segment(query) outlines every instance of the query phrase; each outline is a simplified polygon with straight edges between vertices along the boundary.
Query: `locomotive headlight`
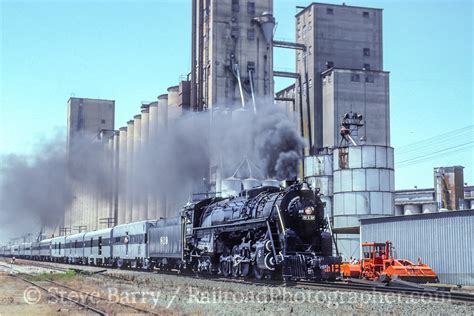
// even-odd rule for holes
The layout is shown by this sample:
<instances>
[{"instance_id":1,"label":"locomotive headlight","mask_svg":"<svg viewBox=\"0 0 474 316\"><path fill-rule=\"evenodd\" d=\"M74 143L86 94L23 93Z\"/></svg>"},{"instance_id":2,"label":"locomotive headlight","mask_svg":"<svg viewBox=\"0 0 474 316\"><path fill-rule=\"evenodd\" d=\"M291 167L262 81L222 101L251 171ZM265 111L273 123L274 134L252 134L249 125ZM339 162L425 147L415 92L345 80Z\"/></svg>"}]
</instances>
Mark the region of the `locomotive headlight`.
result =
<instances>
[{"instance_id":1,"label":"locomotive headlight","mask_svg":"<svg viewBox=\"0 0 474 316\"><path fill-rule=\"evenodd\" d=\"M314 207L310 206L308 208L307 206L304 210L304 213L307 215L312 215L314 212Z\"/></svg>"}]
</instances>

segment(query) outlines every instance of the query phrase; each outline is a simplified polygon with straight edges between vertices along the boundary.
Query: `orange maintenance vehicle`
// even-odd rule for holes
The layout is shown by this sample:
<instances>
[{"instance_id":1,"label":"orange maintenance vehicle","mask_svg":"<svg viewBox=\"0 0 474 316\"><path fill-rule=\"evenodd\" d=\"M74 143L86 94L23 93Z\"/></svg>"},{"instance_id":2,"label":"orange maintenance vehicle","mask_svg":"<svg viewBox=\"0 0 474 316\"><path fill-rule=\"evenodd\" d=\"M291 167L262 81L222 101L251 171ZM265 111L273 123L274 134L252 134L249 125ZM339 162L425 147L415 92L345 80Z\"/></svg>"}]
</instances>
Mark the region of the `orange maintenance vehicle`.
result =
<instances>
[{"instance_id":1,"label":"orange maintenance vehicle","mask_svg":"<svg viewBox=\"0 0 474 316\"><path fill-rule=\"evenodd\" d=\"M436 273L427 265L422 263L420 258L417 264L405 259L395 259L393 256L392 243L388 241L384 243L366 242L362 243L362 253L363 257L357 264L349 263L341 264L340 269L344 278L361 278L376 281L374 280L390 279L398 277L400 279L416 283L432 283L439 282Z\"/></svg>"}]
</instances>

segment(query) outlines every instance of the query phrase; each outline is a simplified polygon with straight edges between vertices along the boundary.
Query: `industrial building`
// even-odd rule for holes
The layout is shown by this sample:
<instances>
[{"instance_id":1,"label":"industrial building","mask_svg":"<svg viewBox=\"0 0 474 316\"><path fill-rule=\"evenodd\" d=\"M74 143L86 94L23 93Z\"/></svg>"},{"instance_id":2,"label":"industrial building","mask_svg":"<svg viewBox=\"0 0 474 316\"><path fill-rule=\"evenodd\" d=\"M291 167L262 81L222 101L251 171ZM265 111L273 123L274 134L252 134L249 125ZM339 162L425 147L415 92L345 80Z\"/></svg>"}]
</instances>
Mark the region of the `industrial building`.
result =
<instances>
[{"instance_id":1,"label":"industrial building","mask_svg":"<svg viewBox=\"0 0 474 316\"><path fill-rule=\"evenodd\" d=\"M273 98L273 56L272 43L275 20L272 15L273 9L273 0L248 1L230 0L225 1L213 0L193 0L192 25L192 58L191 81L191 105L196 112L217 107L243 107L256 108L256 98L267 98L271 102Z\"/></svg>"},{"instance_id":2,"label":"industrial building","mask_svg":"<svg viewBox=\"0 0 474 316\"><path fill-rule=\"evenodd\" d=\"M469 186L464 183L463 166L453 166L449 167L437 167L433 169L434 188L402 190L395 192L395 211L396 215L411 215L423 213L428 213L457 210L474 209L474 186Z\"/></svg>"},{"instance_id":3,"label":"industrial building","mask_svg":"<svg viewBox=\"0 0 474 316\"><path fill-rule=\"evenodd\" d=\"M394 151L390 144L390 118L389 73L383 70L383 53L382 10L356 6L313 3L296 13L296 43L276 42L276 47L296 49L296 74L275 73L282 76L295 78L295 84L276 93L276 101L284 103L285 109L294 105L299 128L309 145L305 150L305 159L302 167L304 177L324 194L327 215L337 236L339 251L348 257L359 252L359 219L363 218L394 215ZM348 121L350 126L351 140L344 139L340 131Z\"/></svg>"},{"instance_id":4,"label":"industrial building","mask_svg":"<svg viewBox=\"0 0 474 316\"><path fill-rule=\"evenodd\" d=\"M115 107L115 100L109 100L82 98L71 97L67 103L67 150L69 157L69 164L76 163L82 159L83 152L82 148L84 143L92 142L96 141L100 138L104 140L114 133ZM76 231L84 231L87 229L95 229L99 228L99 223L98 218L106 218L110 216L104 209L99 207L97 194L93 192L88 192L80 183L75 181L74 173L72 176L74 195L72 203L69 209L65 210L64 224L60 225L59 230L59 234L67 234ZM101 211L99 215L99 208Z\"/></svg>"},{"instance_id":5,"label":"industrial building","mask_svg":"<svg viewBox=\"0 0 474 316\"><path fill-rule=\"evenodd\" d=\"M371 241L380 242L391 241L397 258L407 259L415 263L419 260L429 265L436 272L441 283L447 284L474 285L474 278L472 273L474 269L473 259L474 255L474 249L471 244L474 239L474 213L471 209L465 211L430 213L407 216L401 216L361 219L360 238L361 242Z\"/></svg>"}]
</instances>

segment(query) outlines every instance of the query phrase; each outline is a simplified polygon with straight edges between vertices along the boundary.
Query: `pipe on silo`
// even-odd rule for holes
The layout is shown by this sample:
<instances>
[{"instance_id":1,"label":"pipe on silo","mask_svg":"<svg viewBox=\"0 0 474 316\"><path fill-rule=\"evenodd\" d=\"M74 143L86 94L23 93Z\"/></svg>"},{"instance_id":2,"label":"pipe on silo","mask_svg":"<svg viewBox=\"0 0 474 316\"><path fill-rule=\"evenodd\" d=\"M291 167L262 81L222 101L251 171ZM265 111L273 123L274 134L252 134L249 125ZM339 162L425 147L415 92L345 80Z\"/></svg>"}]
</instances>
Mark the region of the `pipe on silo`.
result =
<instances>
[{"instance_id":1,"label":"pipe on silo","mask_svg":"<svg viewBox=\"0 0 474 316\"><path fill-rule=\"evenodd\" d=\"M157 137L158 141L161 139L166 139L166 135L168 126L168 100L169 94L163 94L158 97L158 118L157 123L158 121ZM167 205L166 192L158 192L156 206L157 204L157 217L158 219L162 217L165 218L167 217ZM163 150L167 150L164 147Z\"/></svg>"},{"instance_id":2,"label":"pipe on silo","mask_svg":"<svg viewBox=\"0 0 474 316\"><path fill-rule=\"evenodd\" d=\"M129 223L132 222L133 202L133 165L134 161L133 160L134 156L133 152L134 148L134 122L135 121L131 120L127 122L127 147L126 162L127 160L126 167L126 204L125 223Z\"/></svg>"},{"instance_id":3,"label":"pipe on silo","mask_svg":"<svg viewBox=\"0 0 474 316\"><path fill-rule=\"evenodd\" d=\"M149 132L148 139L148 146L150 153L149 157L153 158L155 155L154 150L157 150L158 146L159 146L157 137L158 135L158 102L153 102L149 104L148 128ZM152 181L149 182L148 199L148 208L147 217L151 219L158 219L157 208L157 192L154 191L152 185L154 177L152 175Z\"/></svg>"},{"instance_id":4,"label":"pipe on silo","mask_svg":"<svg viewBox=\"0 0 474 316\"><path fill-rule=\"evenodd\" d=\"M118 200L117 224L121 224L125 223L126 211L127 207L126 202L127 201L126 194L126 186L127 180L126 176L127 164L127 127L121 127L119 130L119 149L118 154L119 160L117 180Z\"/></svg>"},{"instance_id":5,"label":"pipe on silo","mask_svg":"<svg viewBox=\"0 0 474 316\"><path fill-rule=\"evenodd\" d=\"M133 198L133 202L132 221L138 221L143 220L142 215L141 208L143 207L140 199L141 193L141 189L139 185L140 177L138 171L140 166L141 136L141 115L139 114L134 116L134 126L133 149L133 172L132 179L133 193L132 191Z\"/></svg>"},{"instance_id":6,"label":"pipe on silo","mask_svg":"<svg viewBox=\"0 0 474 316\"><path fill-rule=\"evenodd\" d=\"M147 159L149 156L147 152L148 151L149 133L149 104L144 104L141 108L141 142L140 155L142 160ZM144 176L137 180L140 181L142 189L140 192L140 218L143 220L149 219L148 212L148 194L149 190L148 179Z\"/></svg>"}]
</instances>

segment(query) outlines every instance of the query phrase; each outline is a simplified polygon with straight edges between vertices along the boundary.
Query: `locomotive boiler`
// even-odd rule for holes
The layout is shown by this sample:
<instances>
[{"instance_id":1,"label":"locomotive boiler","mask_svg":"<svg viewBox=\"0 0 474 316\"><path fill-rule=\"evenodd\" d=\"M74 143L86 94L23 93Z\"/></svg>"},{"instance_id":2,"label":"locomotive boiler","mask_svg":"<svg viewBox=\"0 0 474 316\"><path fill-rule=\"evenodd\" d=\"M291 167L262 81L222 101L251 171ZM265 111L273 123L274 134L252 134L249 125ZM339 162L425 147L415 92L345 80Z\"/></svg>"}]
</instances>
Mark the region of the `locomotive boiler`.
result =
<instances>
[{"instance_id":1,"label":"locomotive boiler","mask_svg":"<svg viewBox=\"0 0 474 316\"><path fill-rule=\"evenodd\" d=\"M183 258L195 272L219 273L225 276L253 276L258 279L275 277L279 276L286 280L293 279L334 279L338 274L330 268L340 262L340 258L331 256L332 246L330 234L326 232L327 223L324 217L324 206L319 197L319 193L311 190L307 183L295 183L284 189L272 187L261 187L243 191L238 197L224 198L209 198L186 206L182 212L184 241Z\"/></svg>"}]
</instances>

